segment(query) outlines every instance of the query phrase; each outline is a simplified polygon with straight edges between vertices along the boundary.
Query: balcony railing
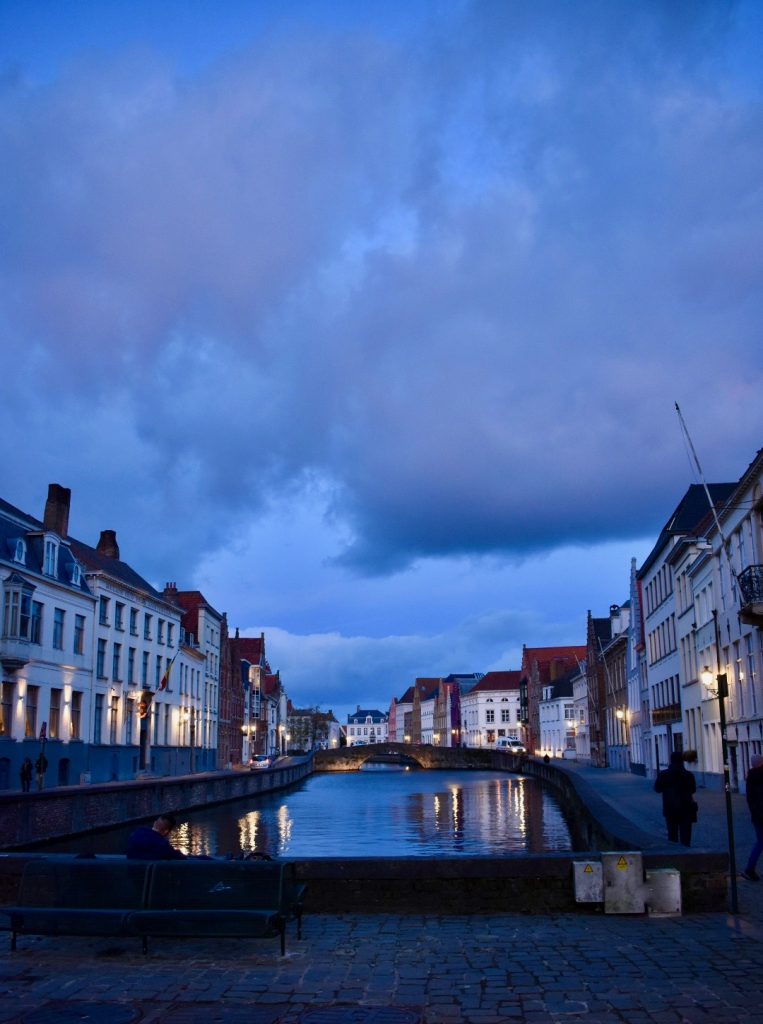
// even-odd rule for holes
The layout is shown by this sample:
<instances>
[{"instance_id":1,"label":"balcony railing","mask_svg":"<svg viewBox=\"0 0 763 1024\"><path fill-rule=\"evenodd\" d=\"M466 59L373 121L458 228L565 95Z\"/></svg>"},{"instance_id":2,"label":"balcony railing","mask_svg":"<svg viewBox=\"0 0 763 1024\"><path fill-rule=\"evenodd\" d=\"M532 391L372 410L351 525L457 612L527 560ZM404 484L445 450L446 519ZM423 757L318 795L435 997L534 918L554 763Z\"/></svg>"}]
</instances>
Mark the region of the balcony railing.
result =
<instances>
[{"instance_id":1,"label":"balcony railing","mask_svg":"<svg viewBox=\"0 0 763 1024\"><path fill-rule=\"evenodd\" d=\"M739 574L738 579L739 586L744 604L763 603L763 565L750 565Z\"/></svg>"},{"instance_id":2,"label":"balcony railing","mask_svg":"<svg viewBox=\"0 0 763 1024\"><path fill-rule=\"evenodd\" d=\"M751 565L744 569L738 576L738 581L741 599L740 620L745 623L759 626L763 626L763 565Z\"/></svg>"}]
</instances>

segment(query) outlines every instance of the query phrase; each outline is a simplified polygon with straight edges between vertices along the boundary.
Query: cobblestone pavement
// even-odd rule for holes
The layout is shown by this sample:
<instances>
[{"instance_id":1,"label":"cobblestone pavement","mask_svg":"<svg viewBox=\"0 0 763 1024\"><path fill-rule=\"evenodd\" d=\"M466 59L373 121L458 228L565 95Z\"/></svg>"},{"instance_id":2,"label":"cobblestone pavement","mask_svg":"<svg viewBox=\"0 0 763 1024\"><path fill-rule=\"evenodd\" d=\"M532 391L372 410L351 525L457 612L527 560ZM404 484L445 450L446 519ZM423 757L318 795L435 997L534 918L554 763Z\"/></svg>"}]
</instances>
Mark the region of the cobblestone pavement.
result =
<instances>
[{"instance_id":1,"label":"cobblestone pavement","mask_svg":"<svg viewBox=\"0 0 763 1024\"><path fill-rule=\"evenodd\" d=\"M0 1024L153 1024L500 1024L506 1022L611 1024L725 1024L763 1022L763 885L739 881L739 914L722 913L666 918L588 914L541 916L502 914L488 916L306 915L302 941L290 929L287 957L278 956L277 940L153 941L149 958L141 956L138 940L20 937L18 952L0 956ZM660 827L651 782L604 771L596 788L641 827ZM700 792L699 845L723 848L727 834L723 795ZM733 798L741 863L751 834L743 798ZM593 782L597 770L585 770Z\"/></svg>"}]
</instances>

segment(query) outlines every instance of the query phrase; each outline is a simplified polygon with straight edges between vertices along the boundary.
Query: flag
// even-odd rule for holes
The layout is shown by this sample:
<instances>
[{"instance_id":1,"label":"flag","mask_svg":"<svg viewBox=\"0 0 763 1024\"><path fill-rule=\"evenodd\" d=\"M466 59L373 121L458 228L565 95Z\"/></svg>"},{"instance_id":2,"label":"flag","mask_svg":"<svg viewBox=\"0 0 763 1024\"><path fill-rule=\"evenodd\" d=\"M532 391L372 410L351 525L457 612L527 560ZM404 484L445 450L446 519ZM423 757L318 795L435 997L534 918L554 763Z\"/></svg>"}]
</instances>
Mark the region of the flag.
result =
<instances>
[{"instance_id":1,"label":"flag","mask_svg":"<svg viewBox=\"0 0 763 1024\"><path fill-rule=\"evenodd\" d=\"M164 673L160 680L158 687L158 691L162 691L166 689L168 685L172 666L177 655L177 651L169 663L168 663Z\"/></svg>"}]
</instances>

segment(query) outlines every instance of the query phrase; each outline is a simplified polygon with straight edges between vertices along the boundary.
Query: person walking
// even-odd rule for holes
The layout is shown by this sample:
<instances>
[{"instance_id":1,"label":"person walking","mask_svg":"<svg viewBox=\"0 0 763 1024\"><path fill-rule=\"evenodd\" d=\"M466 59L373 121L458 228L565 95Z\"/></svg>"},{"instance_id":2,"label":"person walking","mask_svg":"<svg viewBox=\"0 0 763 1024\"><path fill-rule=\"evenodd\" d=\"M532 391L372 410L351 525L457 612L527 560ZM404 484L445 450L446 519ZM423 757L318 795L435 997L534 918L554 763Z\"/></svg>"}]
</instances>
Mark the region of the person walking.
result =
<instances>
[{"instance_id":1,"label":"person walking","mask_svg":"<svg viewBox=\"0 0 763 1024\"><path fill-rule=\"evenodd\" d=\"M26 757L22 763L19 773L22 791L22 792L26 793L30 792L33 775L33 766L30 758Z\"/></svg>"},{"instance_id":2,"label":"person walking","mask_svg":"<svg viewBox=\"0 0 763 1024\"><path fill-rule=\"evenodd\" d=\"M697 820L697 805L693 798L697 788L694 774L685 768L681 751L671 752L669 767L658 774L654 787L655 791L662 794L663 814L666 820L669 842L680 842L688 848L691 844L692 825Z\"/></svg>"},{"instance_id":3,"label":"person walking","mask_svg":"<svg viewBox=\"0 0 763 1024\"><path fill-rule=\"evenodd\" d=\"M756 870L757 862L763 850L763 755L754 755L751 759L751 767L746 779L746 797L750 811L752 823L756 834L756 840L749 855L746 867L742 872L742 877L750 881L759 882L759 876Z\"/></svg>"},{"instance_id":4,"label":"person walking","mask_svg":"<svg viewBox=\"0 0 763 1024\"><path fill-rule=\"evenodd\" d=\"M45 775L48 765L48 761L43 751L41 752L35 763L35 770L37 782L37 789L41 791L44 787Z\"/></svg>"}]
</instances>

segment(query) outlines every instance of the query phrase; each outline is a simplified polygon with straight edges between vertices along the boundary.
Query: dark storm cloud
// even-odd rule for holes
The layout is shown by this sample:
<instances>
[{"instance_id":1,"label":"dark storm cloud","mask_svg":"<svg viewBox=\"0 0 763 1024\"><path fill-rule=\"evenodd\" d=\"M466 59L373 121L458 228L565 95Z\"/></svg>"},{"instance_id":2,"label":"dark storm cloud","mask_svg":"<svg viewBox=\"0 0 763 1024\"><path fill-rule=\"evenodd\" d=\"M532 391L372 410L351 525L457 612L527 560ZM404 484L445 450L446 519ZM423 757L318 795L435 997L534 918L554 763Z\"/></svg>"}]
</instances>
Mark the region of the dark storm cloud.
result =
<instances>
[{"instance_id":1,"label":"dark storm cloud","mask_svg":"<svg viewBox=\"0 0 763 1024\"><path fill-rule=\"evenodd\" d=\"M244 54L192 77L177 77L160 57L128 52L105 64L86 57L46 87L7 77L0 92L0 132L5 140L0 211L6 230L0 257L4 362L13 388L0 413L8 474L23 480L30 447L39 452L38 470L71 486L87 531L118 524L159 573L229 541L238 521L267 507L269 493L298 495L317 478L331 494L330 512L349 540L339 559L366 572L385 572L429 555L541 551L564 543L640 535L657 529L690 480L672 404L680 400L712 478L739 476L761 439L761 191L763 126L759 97L731 68L733 5L655 4L471 4L410 47L357 32L264 37Z\"/></svg>"}]
</instances>

